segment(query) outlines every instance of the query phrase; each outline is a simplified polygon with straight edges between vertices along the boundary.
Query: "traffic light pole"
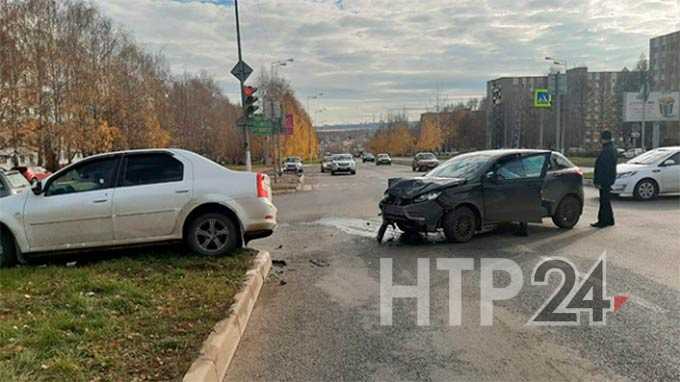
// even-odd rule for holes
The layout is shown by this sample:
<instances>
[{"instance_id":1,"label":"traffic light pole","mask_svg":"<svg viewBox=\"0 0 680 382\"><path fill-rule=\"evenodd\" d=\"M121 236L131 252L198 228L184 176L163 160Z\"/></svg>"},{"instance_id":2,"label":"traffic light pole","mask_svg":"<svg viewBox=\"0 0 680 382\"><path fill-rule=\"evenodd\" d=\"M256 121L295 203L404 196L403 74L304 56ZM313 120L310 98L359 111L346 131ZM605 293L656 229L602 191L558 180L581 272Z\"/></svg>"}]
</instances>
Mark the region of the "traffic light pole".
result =
<instances>
[{"instance_id":1,"label":"traffic light pole","mask_svg":"<svg viewBox=\"0 0 680 382\"><path fill-rule=\"evenodd\" d=\"M247 121L243 121L242 125L244 137L245 162L246 166L246 171L252 171L252 163L250 145L250 138L248 128ZM239 17L238 4L238 0L234 0L234 4L236 21L237 42L238 50L238 54L239 62L242 62L242 53L240 31ZM243 113L244 116L246 116L246 100L244 89L244 81L240 79L241 98Z\"/></svg>"}]
</instances>

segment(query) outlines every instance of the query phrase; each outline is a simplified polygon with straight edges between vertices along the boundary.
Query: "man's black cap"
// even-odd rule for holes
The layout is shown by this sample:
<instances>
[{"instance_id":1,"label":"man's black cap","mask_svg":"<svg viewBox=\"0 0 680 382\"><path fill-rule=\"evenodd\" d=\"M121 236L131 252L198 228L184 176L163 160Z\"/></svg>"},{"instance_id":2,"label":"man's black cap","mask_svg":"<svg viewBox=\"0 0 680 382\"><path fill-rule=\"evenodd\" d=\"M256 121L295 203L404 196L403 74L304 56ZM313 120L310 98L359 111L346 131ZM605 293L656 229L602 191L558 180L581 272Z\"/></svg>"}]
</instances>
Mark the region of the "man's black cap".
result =
<instances>
[{"instance_id":1,"label":"man's black cap","mask_svg":"<svg viewBox=\"0 0 680 382\"><path fill-rule=\"evenodd\" d=\"M606 131L602 131L601 135L601 139L606 140L610 140L612 139L612 135L610 131L608 130L604 130Z\"/></svg>"}]
</instances>

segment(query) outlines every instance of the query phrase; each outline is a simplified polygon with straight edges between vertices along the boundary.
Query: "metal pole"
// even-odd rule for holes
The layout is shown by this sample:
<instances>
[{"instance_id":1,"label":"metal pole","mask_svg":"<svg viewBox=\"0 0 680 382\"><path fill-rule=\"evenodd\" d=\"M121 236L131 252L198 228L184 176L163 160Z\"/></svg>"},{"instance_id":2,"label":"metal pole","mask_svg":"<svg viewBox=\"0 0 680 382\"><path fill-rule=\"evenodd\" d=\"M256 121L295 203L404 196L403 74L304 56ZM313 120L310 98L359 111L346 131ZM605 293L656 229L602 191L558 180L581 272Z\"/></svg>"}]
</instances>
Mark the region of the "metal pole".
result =
<instances>
[{"instance_id":1,"label":"metal pole","mask_svg":"<svg viewBox=\"0 0 680 382\"><path fill-rule=\"evenodd\" d=\"M539 116L539 123L540 127L539 134L539 148L543 149L544 147L544 110L542 109L538 110Z\"/></svg>"},{"instance_id":2,"label":"metal pole","mask_svg":"<svg viewBox=\"0 0 680 382\"><path fill-rule=\"evenodd\" d=\"M245 157L246 167L246 171L252 171L252 163L250 147L250 138L248 129L246 121L243 122L244 143ZM236 24L237 37L238 55L239 62L242 62L242 52L240 32L239 16L238 5L238 0L234 0ZM241 99L243 112L245 117L245 103L244 82L240 80L241 94Z\"/></svg>"},{"instance_id":3,"label":"metal pole","mask_svg":"<svg viewBox=\"0 0 680 382\"><path fill-rule=\"evenodd\" d=\"M556 150L562 153L561 146L562 142L561 141L561 99L559 87L559 76L560 72L558 71L555 75L555 82L556 104Z\"/></svg>"}]
</instances>

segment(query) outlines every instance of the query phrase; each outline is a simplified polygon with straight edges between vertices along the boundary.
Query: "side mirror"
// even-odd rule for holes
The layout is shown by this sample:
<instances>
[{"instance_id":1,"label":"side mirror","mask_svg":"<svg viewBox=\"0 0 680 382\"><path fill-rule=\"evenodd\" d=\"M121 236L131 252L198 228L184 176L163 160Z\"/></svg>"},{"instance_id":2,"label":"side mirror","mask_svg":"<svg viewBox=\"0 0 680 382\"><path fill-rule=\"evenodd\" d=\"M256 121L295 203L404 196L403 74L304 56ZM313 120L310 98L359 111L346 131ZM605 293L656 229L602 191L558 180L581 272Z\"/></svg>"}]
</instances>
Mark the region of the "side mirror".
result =
<instances>
[{"instance_id":1,"label":"side mirror","mask_svg":"<svg viewBox=\"0 0 680 382\"><path fill-rule=\"evenodd\" d=\"M672 166L676 165L676 164L675 160L671 159L669 159L665 161L660 165L663 166Z\"/></svg>"},{"instance_id":2,"label":"side mirror","mask_svg":"<svg viewBox=\"0 0 680 382\"><path fill-rule=\"evenodd\" d=\"M497 183L498 181L498 177L494 171L488 171L484 176L484 180L487 182L493 183Z\"/></svg>"},{"instance_id":3,"label":"side mirror","mask_svg":"<svg viewBox=\"0 0 680 382\"><path fill-rule=\"evenodd\" d=\"M42 181L38 181L32 186L32 190L35 195L39 195L43 193L44 191L42 183Z\"/></svg>"}]
</instances>

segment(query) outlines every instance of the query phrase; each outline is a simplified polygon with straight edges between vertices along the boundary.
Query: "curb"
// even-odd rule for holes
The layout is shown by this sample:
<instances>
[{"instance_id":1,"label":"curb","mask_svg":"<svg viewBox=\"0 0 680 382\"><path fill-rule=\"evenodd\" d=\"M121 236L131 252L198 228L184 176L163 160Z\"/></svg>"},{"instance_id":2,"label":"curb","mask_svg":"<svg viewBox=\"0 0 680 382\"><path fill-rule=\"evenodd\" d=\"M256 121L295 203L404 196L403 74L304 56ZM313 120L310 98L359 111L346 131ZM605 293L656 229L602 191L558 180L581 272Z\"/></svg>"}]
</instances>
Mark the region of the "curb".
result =
<instances>
[{"instance_id":1,"label":"curb","mask_svg":"<svg viewBox=\"0 0 680 382\"><path fill-rule=\"evenodd\" d=\"M259 296L260 291L272 266L271 255L265 251L260 251L254 260L253 268L246 272L246 279L241 290L234 297L234 302L231 307L228 318L217 323L208 337L203 343L199 355L183 378L183 382L221 382L224 378L228 368L247 326L250 315Z\"/></svg>"}]
</instances>

